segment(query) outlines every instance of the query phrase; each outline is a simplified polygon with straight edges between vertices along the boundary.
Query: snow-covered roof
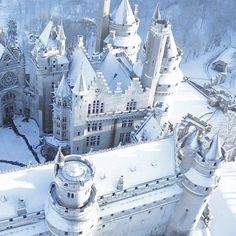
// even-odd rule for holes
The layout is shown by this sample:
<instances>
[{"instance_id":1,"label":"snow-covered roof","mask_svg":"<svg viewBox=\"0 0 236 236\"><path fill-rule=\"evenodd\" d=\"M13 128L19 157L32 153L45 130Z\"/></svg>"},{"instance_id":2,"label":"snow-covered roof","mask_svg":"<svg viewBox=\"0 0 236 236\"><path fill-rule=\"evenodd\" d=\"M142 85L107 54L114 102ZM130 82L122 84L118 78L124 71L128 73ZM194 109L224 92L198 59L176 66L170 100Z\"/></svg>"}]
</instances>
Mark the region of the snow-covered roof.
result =
<instances>
[{"instance_id":1,"label":"snow-covered roof","mask_svg":"<svg viewBox=\"0 0 236 236\"><path fill-rule=\"evenodd\" d=\"M112 14L112 20L115 24L120 25L133 25L131 24L135 23L135 18L129 2L129 0L122 0L120 4L117 9L114 10Z\"/></svg>"},{"instance_id":2,"label":"snow-covered roof","mask_svg":"<svg viewBox=\"0 0 236 236\"><path fill-rule=\"evenodd\" d=\"M160 124L160 121L157 120L154 113L151 113L144 121L144 122L141 126L137 131L135 134L135 138L136 137L138 141L149 140L153 140L160 136L161 132L162 132L162 128Z\"/></svg>"},{"instance_id":3,"label":"snow-covered roof","mask_svg":"<svg viewBox=\"0 0 236 236\"><path fill-rule=\"evenodd\" d=\"M221 148L221 146L219 142L219 138L218 135L215 135L212 140L211 144L208 151L205 156L205 159L210 161L214 161L222 157Z\"/></svg>"},{"instance_id":4,"label":"snow-covered roof","mask_svg":"<svg viewBox=\"0 0 236 236\"><path fill-rule=\"evenodd\" d=\"M175 57L179 54L176 44L173 34L172 30L170 30L169 33L167 40L167 42L165 48L165 55L163 55L169 58Z\"/></svg>"},{"instance_id":5,"label":"snow-covered roof","mask_svg":"<svg viewBox=\"0 0 236 236\"><path fill-rule=\"evenodd\" d=\"M45 47L47 47L49 40L51 32L53 26L53 22L51 21L49 21L49 22L39 37L39 39L44 46Z\"/></svg>"},{"instance_id":6,"label":"snow-covered roof","mask_svg":"<svg viewBox=\"0 0 236 236\"><path fill-rule=\"evenodd\" d=\"M139 35L137 34L133 34L135 35L126 36L122 36L116 35L113 42L112 43L114 46L119 47L133 47L136 43L136 45L140 45L141 41L141 39ZM108 44L111 40L111 36L110 33L104 41Z\"/></svg>"},{"instance_id":7,"label":"snow-covered roof","mask_svg":"<svg viewBox=\"0 0 236 236\"><path fill-rule=\"evenodd\" d=\"M80 81L81 74L83 71L83 75L85 79L85 81L84 79L85 85L84 85L87 89L96 76L96 74L87 57L84 52L82 48L78 47L74 50L73 56L72 54L72 61L68 77L71 86L74 87L78 79Z\"/></svg>"},{"instance_id":8,"label":"snow-covered roof","mask_svg":"<svg viewBox=\"0 0 236 236\"><path fill-rule=\"evenodd\" d=\"M229 48L227 49L217 57L215 61L213 63L217 62L218 61L222 61L228 64L233 60L235 61L236 59L236 48Z\"/></svg>"},{"instance_id":9,"label":"snow-covered roof","mask_svg":"<svg viewBox=\"0 0 236 236\"><path fill-rule=\"evenodd\" d=\"M69 97L71 94L71 90L66 79L65 80L65 76L63 75L58 87L56 92L56 96L63 98Z\"/></svg>"},{"instance_id":10,"label":"snow-covered roof","mask_svg":"<svg viewBox=\"0 0 236 236\"><path fill-rule=\"evenodd\" d=\"M128 87L130 84L131 80L129 71L123 66L122 65L112 53L111 50L107 55L105 59L99 64L97 66L97 70L102 72L110 90L113 92L116 90L118 82L120 84L121 88L123 91L128 89Z\"/></svg>"},{"instance_id":11,"label":"snow-covered roof","mask_svg":"<svg viewBox=\"0 0 236 236\"><path fill-rule=\"evenodd\" d=\"M96 172L95 175L95 182L99 196L117 191L117 184L122 174L124 177L124 188L128 188L146 182L171 175L175 175L174 141L171 137L163 140L142 144L97 153L93 153L86 155L86 158L94 164ZM0 185L0 220L13 217L17 215L17 202L19 198L25 201L27 210L29 213L44 209L44 205L48 198L48 191L50 184L53 181L54 175L53 169L55 164L51 163L51 164L21 170L14 172L0 174L0 181L5 184Z\"/></svg>"}]
</instances>

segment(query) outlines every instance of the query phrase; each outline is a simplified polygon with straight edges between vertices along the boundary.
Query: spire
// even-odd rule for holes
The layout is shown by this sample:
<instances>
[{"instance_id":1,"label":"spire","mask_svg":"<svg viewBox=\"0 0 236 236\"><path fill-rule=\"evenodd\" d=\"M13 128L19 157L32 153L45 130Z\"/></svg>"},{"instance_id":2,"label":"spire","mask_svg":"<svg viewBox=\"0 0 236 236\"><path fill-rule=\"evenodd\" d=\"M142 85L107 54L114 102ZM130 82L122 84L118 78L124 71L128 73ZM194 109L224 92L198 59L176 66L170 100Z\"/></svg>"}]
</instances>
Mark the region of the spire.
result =
<instances>
[{"instance_id":1,"label":"spire","mask_svg":"<svg viewBox=\"0 0 236 236\"><path fill-rule=\"evenodd\" d=\"M71 90L66 80L64 75L63 75L58 87L56 92L56 96L63 98L69 97L71 94Z\"/></svg>"},{"instance_id":2,"label":"spire","mask_svg":"<svg viewBox=\"0 0 236 236\"><path fill-rule=\"evenodd\" d=\"M211 144L205 156L205 159L209 161L215 161L221 157L222 157L221 146L220 144L218 135L215 135L212 140Z\"/></svg>"},{"instance_id":3,"label":"spire","mask_svg":"<svg viewBox=\"0 0 236 236\"><path fill-rule=\"evenodd\" d=\"M120 25L131 25L135 23L136 22L135 17L132 10L130 5L129 0L122 0L118 8L113 12L112 16L112 20L113 20L115 24Z\"/></svg>"},{"instance_id":4,"label":"spire","mask_svg":"<svg viewBox=\"0 0 236 236\"><path fill-rule=\"evenodd\" d=\"M83 95L81 94L87 90L85 85L85 81L82 69L81 70L80 78L77 79L75 85L73 89L73 93L76 95Z\"/></svg>"},{"instance_id":5,"label":"spire","mask_svg":"<svg viewBox=\"0 0 236 236\"><path fill-rule=\"evenodd\" d=\"M49 22L39 37L39 39L44 46L45 47L47 47L50 36L53 26L53 22L50 20Z\"/></svg>"},{"instance_id":6,"label":"spire","mask_svg":"<svg viewBox=\"0 0 236 236\"><path fill-rule=\"evenodd\" d=\"M159 9L159 5L157 5L154 13L152 19L156 21L159 20L161 20L160 10Z\"/></svg>"},{"instance_id":7,"label":"spire","mask_svg":"<svg viewBox=\"0 0 236 236\"><path fill-rule=\"evenodd\" d=\"M59 146L57 154L54 160L55 164L59 164L60 165L64 163L65 158L61 150L61 146L60 148Z\"/></svg>"},{"instance_id":8,"label":"spire","mask_svg":"<svg viewBox=\"0 0 236 236\"><path fill-rule=\"evenodd\" d=\"M66 37L64 32L64 28L62 23L62 21L60 26L59 24L59 27L57 39L60 40L66 40Z\"/></svg>"}]
</instances>

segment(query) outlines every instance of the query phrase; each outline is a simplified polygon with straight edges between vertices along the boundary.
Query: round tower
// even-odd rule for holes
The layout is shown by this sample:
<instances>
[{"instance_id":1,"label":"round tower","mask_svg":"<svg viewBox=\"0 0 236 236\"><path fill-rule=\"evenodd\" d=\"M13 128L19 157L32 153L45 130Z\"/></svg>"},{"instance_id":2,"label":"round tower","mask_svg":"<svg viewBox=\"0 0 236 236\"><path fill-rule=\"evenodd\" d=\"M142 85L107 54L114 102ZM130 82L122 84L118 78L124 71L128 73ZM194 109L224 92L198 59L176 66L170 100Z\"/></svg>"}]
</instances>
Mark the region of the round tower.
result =
<instances>
[{"instance_id":1,"label":"round tower","mask_svg":"<svg viewBox=\"0 0 236 236\"><path fill-rule=\"evenodd\" d=\"M117 9L115 9L111 16L109 28L110 33L105 40L105 44L111 43L115 49L116 48L123 50L128 56L131 60L133 62L135 62L137 58L137 55L139 51L141 42L141 39L137 32L138 30L140 21L137 16L138 12L137 7L136 5L133 13L130 4L128 0L122 0L120 4Z\"/></svg>"},{"instance_id":2,"label":"round tower","mask_svg":"<svg viewBox=\"0 0 236 236\"><path fill-rule=\"evenodd\" d=\"M148 33L147 40L144 46L144 53L145 55L143 69L141 78L143 86L145 90L149 89L150 91L149 100L148 105L152 107L155 105L155 96L159 78L166 43L170 30L170 24L165 20L161 20L158 5L152 19L152 23L150 29Z\"/></svg>"},{"instance_id":3,"label":"round tower","mask_svg":"<svg viewBox=\"0 0 236 236\"><path fill-rule=\"evenodd\" d=\"M200 150L195 157L193 161L192 166L183 176L181 186L182 184L183 193L181 198L177 204L175 210L175 212L172 216L169 223L167 236L192 235L208 202L208 201L213 190L217 188L219 181L219 177L217 174L217 169L219 169L224 158L221 152L219 141L217 135L211 140L209 148L202 143Z\"/></svg>"},{"instance_id":4,"label":"round tower","mask_svg":"<svg viewBox=\"0 0 236 236\"><path fill-rule=\"evenodd\" d=\"M54 235L91 235L98 221L98 205L96 199L96 190L93 184L94 172L93 166L90 162L78 155L73 155L65 156L59 151L55 159L55 166L54 171L55 181L51 184L49 194L49 200L45 210L46 221L50 232Z\"/></svg>"},{"instance_id":5,"label":"round tower","mask_svg":"<svg viewBox=\"0 0 236 236\"><path fill-rule=\"evenodd\" d=\"M181 60L182 53L180 49L176 46L172 31L170 28L169 32L165 47L162 63L160 71L160 77L158 83L158 85L156 89L154 101L154 105L161 107L166 110L171 108L172 107L173 99L173 95L177 89L180 83L183 79L183 74L179 67Z\"/></svg>"}]
</instances>

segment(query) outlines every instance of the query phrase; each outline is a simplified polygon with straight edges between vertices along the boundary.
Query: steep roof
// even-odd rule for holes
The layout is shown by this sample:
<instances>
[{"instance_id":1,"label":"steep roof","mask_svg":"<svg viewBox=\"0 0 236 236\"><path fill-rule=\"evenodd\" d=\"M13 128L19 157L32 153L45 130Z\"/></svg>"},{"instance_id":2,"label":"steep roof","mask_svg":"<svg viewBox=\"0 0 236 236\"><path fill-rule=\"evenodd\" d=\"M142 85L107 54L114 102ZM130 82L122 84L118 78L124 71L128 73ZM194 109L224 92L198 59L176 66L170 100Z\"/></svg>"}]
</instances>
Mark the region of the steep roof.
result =
<instances>
[{"instance_id":1,"label":"steep roof","mask_svg":"<svg viewBox=\"0 0 236 236\"><path fill-rule=\"evenodd\" d=\"M39 39L44 46L47 47L51 32L53 26L53 22L51 21L49 21L49 22L39 37Z\"/></svg>"},{"instance_id":2,"label":"steep roof","mask_svg":"<svg viewBox=\"0 0 236 236\"><path fill-rule=\"evenodd\" d=\"M222 158L221 147L221 146L219 142L219 138L218 135L215 135L212 140L211 144L208 151L205 156L205 159L209 161L214 161L220 158L221 156Z\"/></svg>"},{"instance_id":3,"label":"steep roof","mask_svg":"<svg viewBox=\"0 0 236 236\"><path fill-rule=\"evenodd\" d=\"M84 81L84 87L87 88L89 86L96 76L96 74L87 57L84 52L82 48L78 47L74 50L72 57L72 61L68 77L71 86L74 87L77 82L78 79L80 84L81 74L83 71Z\"/></svg>"},{"instance_id":4,"label":"steep roof","mask_svg":"<svg viewBox=\"0 0 236 236\"><path fill-rule=\"evenodd\" d=\"M129 2L129 0L122 0L120 4L117 9L114 10L112 14L112 19L115 24L120 25L133 25L131 24L135 23L135 18Z\"/></svg>"},{"instance_id":5,"label":"steep roof","mask_svg":"<svg viewBox=\"0 0 236 236\"><path fill-rule=\"evenodd\" d=\"M58 87L56 92L56 96L63 98L69 97L71 94L71 90L69 86L67 81L66 80L64 75L63 75Z\"/></svg>"},{"instance_id":6,"label":"steep roof","mask_svg":"<svg viewBox=\"0 0 236 236\"><path fill-rule=\"evenodd\" d=\"M96 68L97 70L102 72L110 90L113 92L115 91L117 87L117 83L119 83L121 88L123 91L128 89L128 87L130 84L131 83L130 74L126 67L121 64L118 60L112 53L111 50L107 55L102 63L97 65Z\"/></svg>"}]
</instances>

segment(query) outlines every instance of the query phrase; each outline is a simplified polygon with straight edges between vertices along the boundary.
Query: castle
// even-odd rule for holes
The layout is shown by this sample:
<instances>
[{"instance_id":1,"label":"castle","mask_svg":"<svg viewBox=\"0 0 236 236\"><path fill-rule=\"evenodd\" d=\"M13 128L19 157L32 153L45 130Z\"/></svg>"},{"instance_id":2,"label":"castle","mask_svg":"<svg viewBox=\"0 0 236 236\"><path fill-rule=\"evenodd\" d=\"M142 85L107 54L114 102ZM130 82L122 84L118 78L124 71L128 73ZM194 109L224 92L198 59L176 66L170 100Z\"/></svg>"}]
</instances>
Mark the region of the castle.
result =
<instances>
[{"instance_id":1,"label":"castle","mask_svg":"<svg viewBox=\"0 0 236 236\"><path fill-rule=\"evenodd\" d=\"M161 110L161 124L166 120L171 106L173 95L183 77L179 65L182 53L176 46L170 23L161 18L158 6L152 18L152 22L148 32L147 39L140 51L141 41L137 31L139 26L138 9L136 5L132 11L128 0L122 0L112 13L110 13L110 0L104 0L101 5L99 21L98 23L96 52L90 58L84 46L82 36L78 37L77 45L70 54L66 48L66 37L62 24L56 25L50 20L40 36L30 35L28 45L30 55L25 57L25 63L22 57L13 63L13 52L17 51L21 55L20 49L15 45L2 44L3 51L12 56L12 67L4 65L4 69L10 72L4 72L2 82L13 73L11 68L19 68L20 74L17 70L14 74L18 79L19 83L10 83L13 79L8 79L7 91L3 93L0 106L3 110L3 116L0 122L2 125L5 118L17 113L33 118L38 122L41 133L44 138L43 153L47 156L54 157L58 146L61 146L64 153L84 153L113 147L131 142L131 134L149 112L155 109ZM137 63L139 52L141 53L142 62ZM10 90L13 98L5 99Z\"/></svg>"},{"instance_id":2,"label":"castle","mask_svg":"<svg viewBox=\"0 0 236 236\"><path fill-rule=\"evenodd\" d=\"M36 166L31 166L12 172L0 173L0 180L6 184L0 186L0 235L84 235L130 235L158 235L174 236L181 235L211 235L209 224L210 217L207 206L212 192L217 188L219 181L219 175L218 171L224 159L217 135L210 138L208 129L201 130L196 127L205 125L197 122L195 127L189 122L183 126L178 135L175 130L164 138L160 138L153 141L134 145L122 146L109 150L89 153L82 156L74 154L65 157L59 149L54 162Z\"/></svg>"}]
</instances>

